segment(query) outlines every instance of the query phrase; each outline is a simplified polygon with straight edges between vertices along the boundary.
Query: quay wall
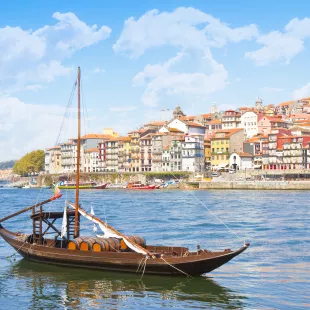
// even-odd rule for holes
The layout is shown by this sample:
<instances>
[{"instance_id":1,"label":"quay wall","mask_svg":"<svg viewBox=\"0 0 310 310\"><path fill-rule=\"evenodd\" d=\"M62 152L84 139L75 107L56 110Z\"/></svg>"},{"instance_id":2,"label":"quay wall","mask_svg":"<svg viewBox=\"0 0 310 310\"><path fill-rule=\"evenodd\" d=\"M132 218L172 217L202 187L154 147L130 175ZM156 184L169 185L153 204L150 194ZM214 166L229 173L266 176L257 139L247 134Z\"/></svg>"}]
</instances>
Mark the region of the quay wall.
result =
<instances>
[{"instance_id":1,"label":"quay wall","mask_svg":"<svg viewBox=\"0 0 310 310\"><path fill-rule=\"evenodd\" d=\"M310 190L310 181L224 181L222 182L199 182L199 189L241 189L243 190L247 189L252 190Z\"/></svg>"}]
</instances>

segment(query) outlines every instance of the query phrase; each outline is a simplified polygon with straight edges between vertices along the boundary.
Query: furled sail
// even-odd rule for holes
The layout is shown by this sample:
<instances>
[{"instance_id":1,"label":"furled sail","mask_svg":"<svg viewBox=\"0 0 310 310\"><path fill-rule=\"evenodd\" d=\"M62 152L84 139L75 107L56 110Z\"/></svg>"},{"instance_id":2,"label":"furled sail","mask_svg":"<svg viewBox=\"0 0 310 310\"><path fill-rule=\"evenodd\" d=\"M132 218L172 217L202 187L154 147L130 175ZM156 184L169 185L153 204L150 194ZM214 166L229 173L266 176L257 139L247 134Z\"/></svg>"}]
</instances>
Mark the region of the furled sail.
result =
<instances>
[{"instance_id":1,"label":"furled sail","mask_svg":"<svg viewBox=\"0 0 310 310\"><path fill-rule=\"evenodd\" d=\"M61 233L61 238L65 237L67 233L67 207L65 204L64 211L62 224Z\"/></svg>"},{"instance_id":2,"label":"furled sail","mask_svg":"<svg viewBox=\"0 0 310 310\"><path fill-rule=\"evenodd\" d=\"M93 226L93 230L96 234L97 230L97 226L94 222ZM91 209L90 214L93 216L95 216L95 213L93 208L91 205Z\"/></svg>"},{"instance_id":3,"label":"furled sail","mask_svg":"<svg viewBox=\"0 0 310 310\"><path fill-rule=\"evenodd\" d=\"M137 244L136 244L123 235L112 227L102 221L94 216L88 213L80 207L79 206L78 211L79 213L86 218L99 226L102 231L104 232L104 236L105 238L109 238L114 237L112 238L122 239L129 248L138 253L144 254L145 255L149 255L153 257L153 254L148 251ZM69 206L73 208L74 209L76 209L76 206L74 204L67 202Z\"/></svg>"}]
</instances>

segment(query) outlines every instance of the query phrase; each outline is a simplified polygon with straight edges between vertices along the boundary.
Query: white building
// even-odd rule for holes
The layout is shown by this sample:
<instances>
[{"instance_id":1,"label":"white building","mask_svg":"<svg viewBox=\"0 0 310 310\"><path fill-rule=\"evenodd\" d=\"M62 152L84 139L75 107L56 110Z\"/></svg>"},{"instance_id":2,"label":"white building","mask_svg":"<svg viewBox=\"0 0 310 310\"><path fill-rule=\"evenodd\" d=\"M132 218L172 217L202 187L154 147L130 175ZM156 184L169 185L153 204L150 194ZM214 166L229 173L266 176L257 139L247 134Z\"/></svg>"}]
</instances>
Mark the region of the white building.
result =
<instances>
[{"instance_id":1,"label":"white building","mask_svg":"<svg viewBox=\"0 0 310 310\"><path fill-rule=\"evenodd\" d=\"M204 170L204 136L202 135L187 135L189 136L185 136L185 140L182 144L182 170L185 171L200 172Z\"/></svg>"},{"instance_id":2,"label":"white building","mask_svg":"<svg viewBox=\"0 0 310 310\"><path fill-rule=\"evenodd\" d=\"M250 111L246 111L241 117L241 123L240 127L243 128L244 128L244 132L248 138L255 136L257 133L258 135L258 117L257 113Z\"/></svg>"},{"instance_id":3,"label":"white building","mask_svg":"<svg viewBox=\"0 0 310 310\"><path fill-rule=\"evenodd\" d=\"M162 155L162 166L161 171L171 171L170 160L171 162L170 148L170 144L163 148Z\"/></svg>"},{"instance_id":4,"label":"white building","mask_svg":"<svg viewBox=\"0 0 310 310\"><path fill-rule=\"evenodd\" d=\"M99 170L99 160L98 158L99 152L98 148L93 148L85 151L83 168L84 172L98 172Z\"/></svg>"},{"instance_id":5,"label":"white building","mask_svg":"<svg viewBox=\"0 0 310 310\"><path fill-rule=\"evenodd\" d=\"M252 155L248 153L233 153L230 155L229 162L229 167L236 170L240 170L253 169L253 155Z\"/></svg>"}]
</instances>

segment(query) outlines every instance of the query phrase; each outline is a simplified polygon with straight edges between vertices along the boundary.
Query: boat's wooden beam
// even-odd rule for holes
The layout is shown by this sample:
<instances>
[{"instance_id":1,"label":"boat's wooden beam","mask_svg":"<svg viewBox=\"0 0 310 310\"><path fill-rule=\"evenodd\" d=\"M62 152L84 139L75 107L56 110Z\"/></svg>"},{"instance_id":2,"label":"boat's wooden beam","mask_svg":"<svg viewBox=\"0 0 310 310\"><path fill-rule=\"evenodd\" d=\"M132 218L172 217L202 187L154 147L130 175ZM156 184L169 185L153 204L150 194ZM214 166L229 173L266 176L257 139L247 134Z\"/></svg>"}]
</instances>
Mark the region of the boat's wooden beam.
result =
<instances>
[{"instance_id":1,"label":"boat's wooden beam","mask_svg":"<svg viewBox=\"0 0 310 310\"><path fill-rule=\"evenodd\" d=\"M45 230L42 235L44 236L48 231L48 230L52 227L48 225L48 226ZM54 218L51 224L53 225L57 219L58 218Z\"/></svg>"},{"instance_id":2,"label":"boat's wooden beam","mask_svg":"<svg viewBox=\"0 0 310 310\"><path fill-rule=\"evenodd\" d=\"M11 218L28 211L40 206L41 206L50 202L62 196L60 194L59 197L55 198L56 197L51 197L51 198L44 201L38 203L32 206L30 206L26 208L12 214L1 219L0 218L0 223L5 221Z\"/></svg>"},{"instance_id":3,"label":"boat's wooden beam","mask_svg":"<svg viewBox=\"0 0 310 310\"><path fill-rule=\"evenodd\" d=\"M51 228L59 235L61 235L61 232L51 223L47 220L45 219L42 220L50 227L47 228Z\"/></svg>"}]
</instances>

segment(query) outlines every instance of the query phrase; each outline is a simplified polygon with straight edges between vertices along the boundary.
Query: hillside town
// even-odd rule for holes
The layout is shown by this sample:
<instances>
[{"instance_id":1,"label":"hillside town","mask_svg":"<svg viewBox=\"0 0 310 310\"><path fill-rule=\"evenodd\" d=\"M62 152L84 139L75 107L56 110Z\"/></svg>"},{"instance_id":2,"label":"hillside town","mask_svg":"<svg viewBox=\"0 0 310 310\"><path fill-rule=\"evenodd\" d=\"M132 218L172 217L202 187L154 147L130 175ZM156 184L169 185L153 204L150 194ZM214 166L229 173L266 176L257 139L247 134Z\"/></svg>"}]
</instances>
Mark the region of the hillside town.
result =
<instances>
[{"instance_id":1,"label":"hillside town","mask_svg":"<svg viewBox=\"0 0 310 310\"><path fill-rule=\"evenodd\" d=\"M253 107L241 107L236 110L219 111L214 104L209 113L187 116L178 105L175 109L169 121L152 121L143 125L140 129L129 132L127 136L120 136L111 128L104 129L103 133L88 134L81 137L81 172L141 172L186 171L199 173L209 170L219 170L224 169L243 170L250 169L277 170L310 169L310 97L272 105L264 106L262 100L258 97ZM75 172L77 145L77 138L72 138L65 142L45 150L45 173L55 174Z\"/></svg>"}]
</instances>

